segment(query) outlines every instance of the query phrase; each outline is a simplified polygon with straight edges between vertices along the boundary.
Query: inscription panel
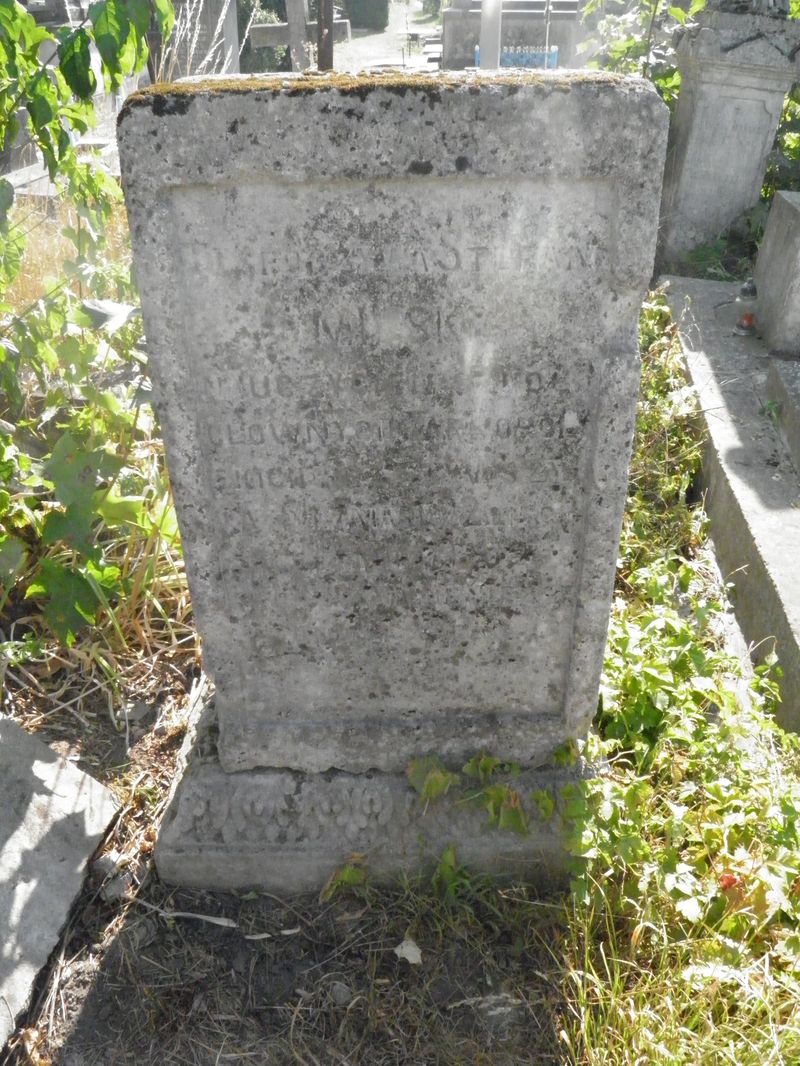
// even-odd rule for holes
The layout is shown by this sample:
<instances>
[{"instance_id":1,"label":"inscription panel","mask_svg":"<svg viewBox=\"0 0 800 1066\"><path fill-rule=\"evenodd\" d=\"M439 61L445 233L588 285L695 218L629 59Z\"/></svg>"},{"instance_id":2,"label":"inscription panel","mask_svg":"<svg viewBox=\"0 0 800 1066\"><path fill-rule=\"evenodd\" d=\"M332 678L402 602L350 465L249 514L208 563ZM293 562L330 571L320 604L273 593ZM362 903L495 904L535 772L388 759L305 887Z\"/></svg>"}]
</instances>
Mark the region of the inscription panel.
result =
<instances>
[{"instance_id":1,"label":"inscription panel","mask_svg":"<svg viewBox=\"0 0 800 1066\"><path fill-rule=\"evenodd\" d=\"M287 185L271 182L179 189L170 197L173 227L182 234L185 328L194 359L190 387L208 494L226 517L215 532L215 586L228 627L206 631L206 655L219 687L223 748L235 762L269 763L275 724L298 718L322 730L335 719L358 723L371 714L552 714L564 697L582 549L587 451L593 439L594 354L585 341L585 316L602 317L596 296L555 279L555 261L568 245L580 271L607 272L614 195L604 182L582 182L568 203L558 183L535 181L442 181ZM208 264L209 233L232 226L250 239L234 256L228 243L218 265ZM586 245L577 238L590 230L596 237Z\"/></svg>"}]
</instances>

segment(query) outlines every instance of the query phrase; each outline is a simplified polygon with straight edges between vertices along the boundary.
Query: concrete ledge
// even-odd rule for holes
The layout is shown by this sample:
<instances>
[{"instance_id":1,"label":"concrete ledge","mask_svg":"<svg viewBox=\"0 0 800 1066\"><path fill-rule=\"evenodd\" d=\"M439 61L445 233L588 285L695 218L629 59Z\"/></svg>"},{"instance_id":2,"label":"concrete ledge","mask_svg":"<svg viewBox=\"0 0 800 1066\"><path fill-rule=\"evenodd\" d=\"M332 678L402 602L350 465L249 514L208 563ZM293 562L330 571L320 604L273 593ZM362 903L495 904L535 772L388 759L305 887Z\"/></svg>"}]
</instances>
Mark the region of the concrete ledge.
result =
<instances>
[{"instance_id":1,"label":"concrete ledge","mask_svg":"<svg viewBox=\"0 0 800 1066\"><path fill-rule=\"evenodd\" d=\"M290 28L288 23L254 24L250 29L251 47L256 48L290 46ZM333 29L334 43L345 43L350 41L352 37L350 20L344 19L335 19ZM317 37L317 21L306 22L305 31L306 42L309 46L315 44Z\"/></svg>"},{"instance_id":2,"label":"concrete ledge","mask_svg":"<svg viewBox=\"0 0 800 1066\"><path fill-rule=\"evenodd\" d=\"M800 732L800 478L770 411L768 381L770 361L766 345L758 337L742 338L732 332L739 313L735 300L739 285L671 277L668 299L678 325L684 355L708 431L703 470L706 505L721 572L734 585L734 606L739 623L756 659L761 659L775 647L784 673L782 686L783 702L778 721L786 728Z\"/></svg>"},{"instance_id":3,"label":"concrete ledge","mask_svg":"<svg viewBox=\"0 0 800 1066\"><path fill-rule=\"evenodd\" d=\"M768 403L775 406L771 411L790 453L796 470L800 473L800 357L797 361L771 360L767 383Z\"/></svg>"},{"instance_id":4,"label":"concrete ledge","mask_svg":"<svg viewBox=\"0 0 800 1066\"><path fill-rule=\"evenodd\" d=\"M529 816L529 831L525 836L488 823L487 812L454 791L425 806L402 773L371 772L356 774L331 771L317 775L278 769L227 773L221 769L216 752L216 716L212 701L198 702L181 757L184 771L176 780L155 850L158 873L165 881L192 888L235 890L255 886L279 893L317 891L354 853L364 859L371 882L394 882L400 875L433 869L447 845L455 845L458 860L474 871L524 878L545 887L565 883L567 858L560 815L540 819L531 792L547 791L557 806L561 787L588 775L589 769L580 759L573 767L549 767L526 771L506 781L517 791Z\"/></svg>"},{"instance_id":5,"label":"concrete ledge","mask_svg":"<svg viewBox=\"0 0 800 1066\"><path fill-rule=\"evenodd\" d=\"M17 1015L27 1007L34 981L56 944L74 899L83 884L85 863L97 846L118 807L108 789L57 755L35 736L27 734L13 720L0 716L0 963L0 1050L14 1028Z\"/></svg>"}]
</instances>

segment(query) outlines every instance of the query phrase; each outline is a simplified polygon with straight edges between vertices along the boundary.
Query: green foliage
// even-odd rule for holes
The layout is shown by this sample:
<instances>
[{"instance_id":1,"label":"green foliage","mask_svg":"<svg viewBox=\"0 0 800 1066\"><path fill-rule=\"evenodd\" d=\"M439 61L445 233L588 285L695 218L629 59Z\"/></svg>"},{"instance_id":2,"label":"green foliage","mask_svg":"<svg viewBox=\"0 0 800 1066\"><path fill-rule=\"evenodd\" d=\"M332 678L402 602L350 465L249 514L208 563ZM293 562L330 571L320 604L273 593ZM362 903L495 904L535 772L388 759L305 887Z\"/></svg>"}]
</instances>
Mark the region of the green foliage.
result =
<instances>
[{"instance_id":1,"label":"green foliage","mask_svg":"<svg viewBox=\"0 0 800 1066\"><path fill-rule=\"evenodd\" d=\"M320 902L326 902L340 894L349 892L358 895L364 895L368 885L368 873L366 867L360 863L360 855L357 861L350 862L335 870L321 890L319 898Z\"/></svg>"},{"instance_id":2,"label":"green foliage","mask_svg":"<svg viewBox=\"0 0 800 1066\"><path fill-rule=\"evenodd\" d=\"M625 590L630 575L652 556L654 545L665 555L691 553L703 539L703 516L691 507L688 496L700 466L702 451L702 438L693 393L687 386L681 363L680 348L663 294L652 293L643 306L639 339L643 362L641 400L638 408L628 494L618 568L618 586Z\"/></svg>"},{"instance_id":3,"label":"green foliage","mask_svg":"<svg viewBox=\"0 0 800 1066\"><path fill-rule=\"evenodd\" d=\"M345 0L344 7L345 17L349 19L354 28L366 28L381 32L387 27L389 20L389 0Z\"/></svg>"},{"instance_id":4,"label":"green foliage","mask_svg":"<svg viewBox=\"0 0 800 1066\"><path fill-rule=\"evenodd\" d=\"M776 667L770 661L757 670L748 709L732 695L741 667L720 649L718 633L725 608L722 592L691 531L702 527L686 514L667 521L671 510L686 511L685 491L696 467L697 431L683 401L684 386L662 300L653 295L645 305L641 330L644 364L634 469L638 471L624 529L621 579L612 614L595 735L590 739L587 758L608 767L605 773L565 788L560 805L569 825L574 868L570 958L575 1024L564 1037L576 1063L724 1063L796 1061L799 1030L795 1007L800 989L800 742L780 730L769 716L779 698ZM648 522L643 510L659 516Z\"/></svg>"},{"instance_id":5,"label":"green foliage","mask_svg":"<svg viewBox=\"0 0 800 1066\"><path fill-rule=\"evenodd\" d=\"M459 776L447 770L439 757L434 755L430 755L413 760L406 769L406 774L411 785L420 796L421 800L425 803L435 800L448 792L451 786L457 783Z\"/></svg>"},{"instance_id":6,"label":"green foliage","mask_svg":"<svg viewBox=\"0 0 800 1066\"><path fill-rule=\"evenodd\" d=\"M686 28L705 7L706 0L692 0L687 7L664 0L589 0L582 8L582 17L590 36L581 48L592 55L589 65L626 73L637 73L650 78L667 104L673 109L680 91L680 75L676 68L675 55L676 32ZM800 190L800 85L795 85L787 97L769 161L762 191L762 200L769 202L777 189ZM717 278L725 280L746 276L747 269L744 265L739 269L732 265L728 235L696 251L681 271L694 276ZM763 218L745 251L739 234L732 234L738 260L752 260L763 231ZM790 18L800 18L799 0L790 0Z\"/></svg>"},{"instance_id":7,"label":"green foliage","mask_svg":"<svg viewBox=\"0 0 800 1066\"><path fill-rule=\"evenodd\" d=\"M288 49L284 46L261 48L253 48L251 39L249 35L251 26L282 22L286 22L285 0L237 0L237 12L239 39L242 44L242 50L240 56L240 69L242 73L271 71L288 69L290 65ZM312 13L309 5L309 17L313 20L317 16Z\"/></svg>"},{"instance_id":8,"label":"green foliage","mask_svg":"<svg viewBox=\"0 0 800 1066\"><path fill-rule=\"evenodd\" d=\"M461 896L469 885L470 880L469 875L465 868L458 862L455 849L452 845L444 849L431 877L431 886L436 896L445 903L452 904Z\"/></svg>"},{"instance_id":9,"label":"green foliage","mask_svg":"<svg viewBox=\"0 0 800 1066\"><path fill-rule=\"evenodd\" d=\"M687 9L664 0L639 0L633 3L622 0L588 0L583 9L583 20L592 32L590 39L583 48L595 52L591 64L624 73L638 73L652 80L669 106L676 100L680 85L680 77L676 69L673 39L676 30L686 26L705 6L705 0L693 0Z\"/></svg>"},{"instance_id":10,"label":"green foliage","mask_svg":"<svg viewBox=\"0 0 800 1066\"><path fill-rule=\"evenodd\" d=\"M505 762L484 752L478 752L464 765L461 772L469 779L477 781L477 785L462 786L461 774L446 769L439 756L431 755L412 760L406 770L409 782L426 805L449 792L451 788L459 792L455 802L471 804L486 811L489 823L501 829L524 835L528 833L529 816L518 792L506 781L497 781L496 775L514 778L521 772L518 764Z\"/></svg>"},{"instance_id":11,"label":"green foliage","mask_svg":"<svg viewBox=\"0 0 800 1066\"><path fill-rule=\"evenodd\" d=\"M79 158L73 141L94 123L92 96L98 87L90 63L90 46L98 48L105 88L118 89L123 78L141 69L147 58L146 36L153 21L166 37L173 26L170 0L103 0L92 5L80 26L49 33L15 0L0 0L0 123L4 147L14 142L23 118L53 180L73 207L60 209L68 221L61 232L75 250L45 294L22 308L0 296L0 560L0 607L6 634L18 616L38 610L40 622L67 646L102 613L119 637L123 634L110 609L122 598L137 598L139 580L132 574L129 538L133 527L156 547L163 537L175 544L177 529L168 509L164 477L147 455L153 419L140 398L138 376L145 359L138 347L140 328L126 265L109 258L104 230L121 196L116 182L99 165ZM7 294L22 269L28 208L14 209L12 184L0 179L0 293Z\"/></svg>"},{"instance_id":12,"label":"green foliage","mask_svg":"<svg viewBox=\"0 0 800 1066\"><path fill-rule=\"evenodd\" d=\"M771 199L777 189L800 191L800 86L796 85L787 96L769 162L762 192L765 199Z\"/></svg>"}]
</instances>

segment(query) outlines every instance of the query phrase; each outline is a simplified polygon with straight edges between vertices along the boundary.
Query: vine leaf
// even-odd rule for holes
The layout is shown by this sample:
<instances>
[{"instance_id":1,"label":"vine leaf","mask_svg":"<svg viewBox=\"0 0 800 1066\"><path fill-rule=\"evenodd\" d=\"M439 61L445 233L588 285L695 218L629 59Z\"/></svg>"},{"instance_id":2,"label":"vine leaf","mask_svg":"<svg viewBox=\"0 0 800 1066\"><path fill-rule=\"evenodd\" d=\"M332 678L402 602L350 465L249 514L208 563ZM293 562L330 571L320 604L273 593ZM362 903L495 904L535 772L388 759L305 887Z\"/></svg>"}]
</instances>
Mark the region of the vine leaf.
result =
<instances>
[{"instance_id":1,"label":"vine leaf","mask_svg":"<svg viewBox=\"0 0 800 1066\"><path fill-rule=\"evenodd\" d=\"M56 635L69 647L74 643L76 633L88 622L94 622L97 608L97 602L90 584L82 575L48 559L44 559L36 575L26 590L25 599L33 598L45 600L43 611L44 618Z\"/></svg>"},{"instance_id":2,"label":"vine leaf","mask_svg":"<svg viewBox=\"0 0 800 1066\"><path fill-rule=\"evenodd\" d=\"M122 467L122 461L104 450L85 451L75 441L69 433L64 433L59 439L43 468L45 477L53 483L56 497L66 508L74 505L90 507L98 477L110 478L116 475Z\"/></svg>"},{"instance_id":3,"label":"vine leaf","mask_svg":"<svg viewBox=\"0 0 800 1066\"><path fill-rule=\"evenodd\" d=\"M506 794L499 811L498 824L500 829L512 831L520 835L528 835L528 823L527 816L521 802L519 795L514 789L506 788Z\"/></svg>"},{"instance_id":4,"label":"vine leaf","mask_svg":"<svg viewBox=\"0 0 800 1066\"><path fill-rule=\"evenodd\" d=\"M91 531L94 515L92 508L82 501L67 507L65 511L50 511L43 522L42 542L47 545L63 541L76 551L89 555L92 551Z\"/></svg>"},{"instance_id":5,"label":"vine leaf","mask_svg":"<svg viewBox=\"0 0 800 1066\"><path fill-rule=\"evenodd\" d=\"M490 756L483 752L479 752L470 759L468 763L464 765L463 772L468 776L477 779L485 786L491 776L501 765L501 759Z\"/></svg>"},{"instance_id":6,"label":"vine leaf","mask_svg":"<svg viewBox=\"0 0 800 1066\"><path fill-rule=\"evenodd\" d=\"M555 801L552 795L549 791L543 789L541 790L534 790L531 794L530 798L537 808L540 818L545 821L549 820L555 812Z\"/></svg>"},{"instance_id":7,"label":"vine leaf","mask_svg":"<svg viewBox=\"0 0 800 1066\"><path fill-rule=\"evenodd\" d=\"M420 796L423 802L429 802L447 793L451 786L456 785L459 779L459 775L447 770L439 757L435 755L430 755L413 760L406 769L406 774L410 784Z\"/></svg>"},{"instance_id":8,"label":"vine leaf","mask_svg":"<svg viewBox=\"0 0 800 1066\"><path fill-rule=\"evenodd\" d=\"M71 91L81 100L86 100L92 96L97 86L95 75L91 67L90 37L84 28L80 28L62 42L58 49L59 67Z\"/></svg>"},{"instance_id":9,"label":"vine leaf","mask_svg":"<svg viewBox=\"0 0 800 1066\"><path fill-rule=\"evenodd\" d=\"M10 535L0 537L0 584L8 587L22 568L25 562L27 555L25 544L19 539Z\"/></svg>"}]
</instances>

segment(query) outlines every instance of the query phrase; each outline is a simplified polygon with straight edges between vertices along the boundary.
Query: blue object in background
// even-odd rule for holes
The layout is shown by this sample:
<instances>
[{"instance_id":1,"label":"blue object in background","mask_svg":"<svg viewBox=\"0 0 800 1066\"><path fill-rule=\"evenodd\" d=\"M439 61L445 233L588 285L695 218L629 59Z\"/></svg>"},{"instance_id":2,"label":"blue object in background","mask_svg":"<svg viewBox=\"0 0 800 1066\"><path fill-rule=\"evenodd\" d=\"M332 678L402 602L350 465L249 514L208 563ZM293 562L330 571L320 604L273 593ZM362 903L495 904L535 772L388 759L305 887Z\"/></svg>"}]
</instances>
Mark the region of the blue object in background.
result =
<instances>
[{"instance_id":1,"label":"blue object in background","mask_svg":"<svg viewBox=\"0 0 800 1066\"><path fill-rule=\"evenodd\" d=\"M501 48L500 67L513 67L539 69L556 69L558 62L558 46L551 46L547 49L543 47L509 46ZM476 67L480 67L480 48L477 44L474 51Z\"/></svg>"}]
</instances>

